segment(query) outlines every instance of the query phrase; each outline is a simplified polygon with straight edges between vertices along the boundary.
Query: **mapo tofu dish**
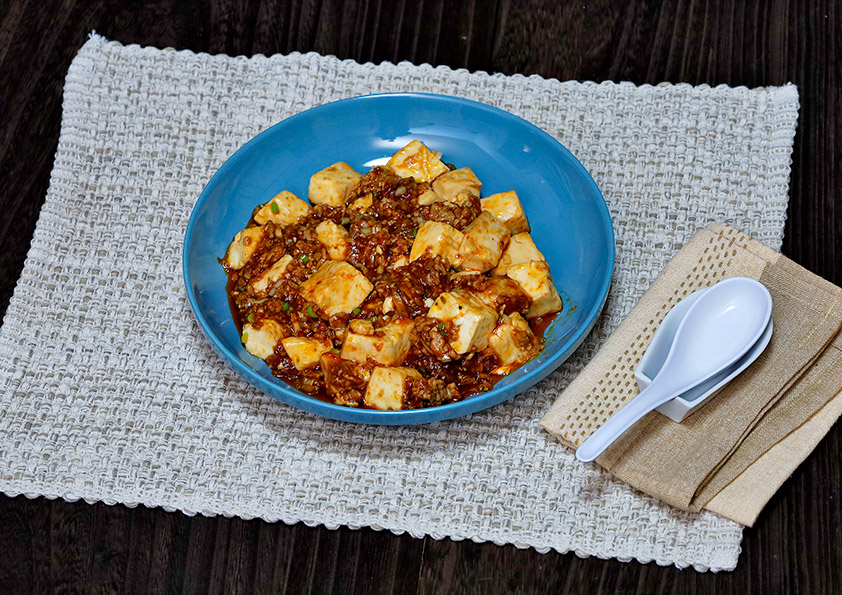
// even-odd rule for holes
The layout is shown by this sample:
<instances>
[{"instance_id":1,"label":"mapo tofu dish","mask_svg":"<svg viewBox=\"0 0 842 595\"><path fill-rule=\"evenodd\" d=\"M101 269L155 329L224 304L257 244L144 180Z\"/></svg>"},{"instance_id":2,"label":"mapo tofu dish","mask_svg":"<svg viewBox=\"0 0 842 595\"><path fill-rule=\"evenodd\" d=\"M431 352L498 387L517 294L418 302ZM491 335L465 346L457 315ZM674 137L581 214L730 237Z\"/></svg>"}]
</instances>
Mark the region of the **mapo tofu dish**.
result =
<instances>
[{"instance_id":1,"label":"mapo tofu dish","mask_svg":"<svg viewBox=\"0 0 842 595\"><path fill-rule=\"evenodd\" d=\"M227 291L245 350L266 362L275 377L304 392L340 405L386 410L412 409L447 404L490 389L496 381L527 363L544 348L543 331L563 306L546 261L530 236L530 226L515 189L483 197L481 182L469 167L458 168L442 161L442 154L415 140L389 158L388 163L361 174L341 161L311 175L307 202L285 190L255 209L247 226L234 237L221 262L228 275Z\"/></svg>"}]
</instances>

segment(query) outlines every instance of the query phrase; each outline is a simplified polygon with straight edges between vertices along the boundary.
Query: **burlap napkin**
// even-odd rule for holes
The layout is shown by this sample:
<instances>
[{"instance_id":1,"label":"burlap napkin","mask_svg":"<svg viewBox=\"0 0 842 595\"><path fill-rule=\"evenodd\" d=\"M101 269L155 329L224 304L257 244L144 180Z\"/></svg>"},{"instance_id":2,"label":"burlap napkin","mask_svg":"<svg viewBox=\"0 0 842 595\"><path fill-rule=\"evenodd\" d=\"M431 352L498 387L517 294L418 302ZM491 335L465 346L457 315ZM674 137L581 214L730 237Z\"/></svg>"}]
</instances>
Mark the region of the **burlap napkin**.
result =
<instances>
[{"instance_id":1,"label":"burlap napkin","mask_svg":"<svg viewBox=\"0 0 842 595\"><path fill-rule=\"evenodd\" d=\"M540 424L568 446L576 447L638 392L633 372L665 315L684 296L729 277L744 276L757 279L769 289L773 300L774 333L769 346L756 362L699 410L679 424L656 412L650 413L596 460L599 464L627 483L680 509L695 511L705 508L746 525L752 525L767 501L820 440L842 412L842 290L727 225L713 224L697 233L669 264L583 372L564 391Z\"/></svg>"}]
</instances>

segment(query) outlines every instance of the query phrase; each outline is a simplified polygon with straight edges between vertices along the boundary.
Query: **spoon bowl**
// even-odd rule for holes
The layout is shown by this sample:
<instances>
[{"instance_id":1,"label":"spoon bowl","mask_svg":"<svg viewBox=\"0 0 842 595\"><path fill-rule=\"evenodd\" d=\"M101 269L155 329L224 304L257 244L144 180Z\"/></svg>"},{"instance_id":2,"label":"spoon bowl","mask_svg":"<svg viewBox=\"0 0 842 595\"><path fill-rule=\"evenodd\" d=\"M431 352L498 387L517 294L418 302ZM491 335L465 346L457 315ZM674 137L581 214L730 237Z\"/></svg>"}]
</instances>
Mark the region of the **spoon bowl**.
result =
<instances>
[{"instance_id":1,"label":"spoon bowl","mask_svg":"<svg viewBox=\"0 0 842 595\"><path fill-rule=\"evenodd\" d=\"M760 337L767 326L771 315L771 297L763 285L752 279L738 277L726 280L708 290L691 307L677 329L673 345L661 370L669 369L671 359L681 364L673 373L687 380L688 388L736 362Z\"/></svg>"},{"instance_id":2,"label":"spoon bowl","mask_svg":"<svg viewBox=\"0 0 842 595\"><path fill-rule=\"evenodd\" d=\"M594 460L615 440L646 414L679 395L723 373L727 375L730 368L755 346L768 327L771 318L772 302L768 290L760 283L750 278L736 277L721 282L711 287L692 304L676 330L674 339L663 365L651 384L592 434L577 450L576 457L585 462Z\"/></svg>"},{"instance_id":3,"label":"spoon bowl","mask_svg":"<svg viewBox=\"0 0 842 595\"><path fill-rule=\"evenodd\" d=\"M681 422L704 405L706 401L716 395L734 378L744 371L763 353L770 342L773 331L773 322L772 319L756 344L734 364L719 374L699 384L658 407L655 410L676 422ZM634 372L639 391L645 390L659 372L671 347L678 326L691 306L709 288L703 288L685 297L670 310L659 326Z\"/></svg>"}]
</instances>

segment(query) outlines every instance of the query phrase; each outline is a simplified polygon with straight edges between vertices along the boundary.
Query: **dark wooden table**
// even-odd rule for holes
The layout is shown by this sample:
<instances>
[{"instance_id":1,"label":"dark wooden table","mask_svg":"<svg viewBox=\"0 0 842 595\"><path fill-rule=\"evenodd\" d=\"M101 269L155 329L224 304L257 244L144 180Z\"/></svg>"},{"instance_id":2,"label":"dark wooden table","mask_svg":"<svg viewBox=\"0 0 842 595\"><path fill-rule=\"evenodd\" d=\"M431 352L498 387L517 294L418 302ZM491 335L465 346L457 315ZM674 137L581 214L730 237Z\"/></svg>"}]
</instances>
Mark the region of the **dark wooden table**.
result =
<instances>
[{"instance_id":1,"label":"dark wooden table","mask_svg":"<svg viewBox=\"0 0 842 595\"><path fill-rule=\"evenodd\" d=\"M86 3L69 0L4 0L0 7L0 313L4 312L21 270L48 184L59 133L63 79L73 56L91 30L121 42L233 54L315 51L361 61L406 60L495 72L535 74L562 79L633 81L637 83L678 82L756 86L797 83L802 107L793 158L790 207L782 252L838 285L842 280L842 137L842 5L829 0L811 2L698 0L663 2L636 0L563 1L311 0L284 2L106 0ZM753 529L746 530L738 569L718 575L565 555L466 542L423 540L370 530L335 530L221 518L193 518L160 510L0 496L0 593L91 592L267 592L685 593L842 593L841 431L837 425L770 503Z\"/></svg>"}]
</instances>

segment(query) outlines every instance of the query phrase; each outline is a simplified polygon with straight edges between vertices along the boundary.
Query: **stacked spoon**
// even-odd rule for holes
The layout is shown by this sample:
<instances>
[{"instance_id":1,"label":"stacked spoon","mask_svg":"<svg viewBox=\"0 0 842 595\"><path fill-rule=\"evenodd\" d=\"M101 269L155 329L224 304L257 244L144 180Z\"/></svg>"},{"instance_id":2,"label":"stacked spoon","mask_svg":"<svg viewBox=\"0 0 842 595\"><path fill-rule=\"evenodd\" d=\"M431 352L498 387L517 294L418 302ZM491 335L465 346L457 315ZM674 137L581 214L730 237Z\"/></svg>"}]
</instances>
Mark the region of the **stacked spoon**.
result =
<instances>
[{"instance_id":1,"label":"stacked spoon","mask_svg":"<svg viewBox=\"0 0 842 595\"><path fill-rule=\"evenodd\" d=\"M577 449L576 456L584 462L593 461L618 438L649 412L658 409L675 421L681 421L744 370L760 355L769 343L773 329L771 296L766 288L756 280L742 277L733 277L693 294L678 303L667 316L655 336L636 373L642 391L600 427Z\"/></svg>"}]
</instances>

